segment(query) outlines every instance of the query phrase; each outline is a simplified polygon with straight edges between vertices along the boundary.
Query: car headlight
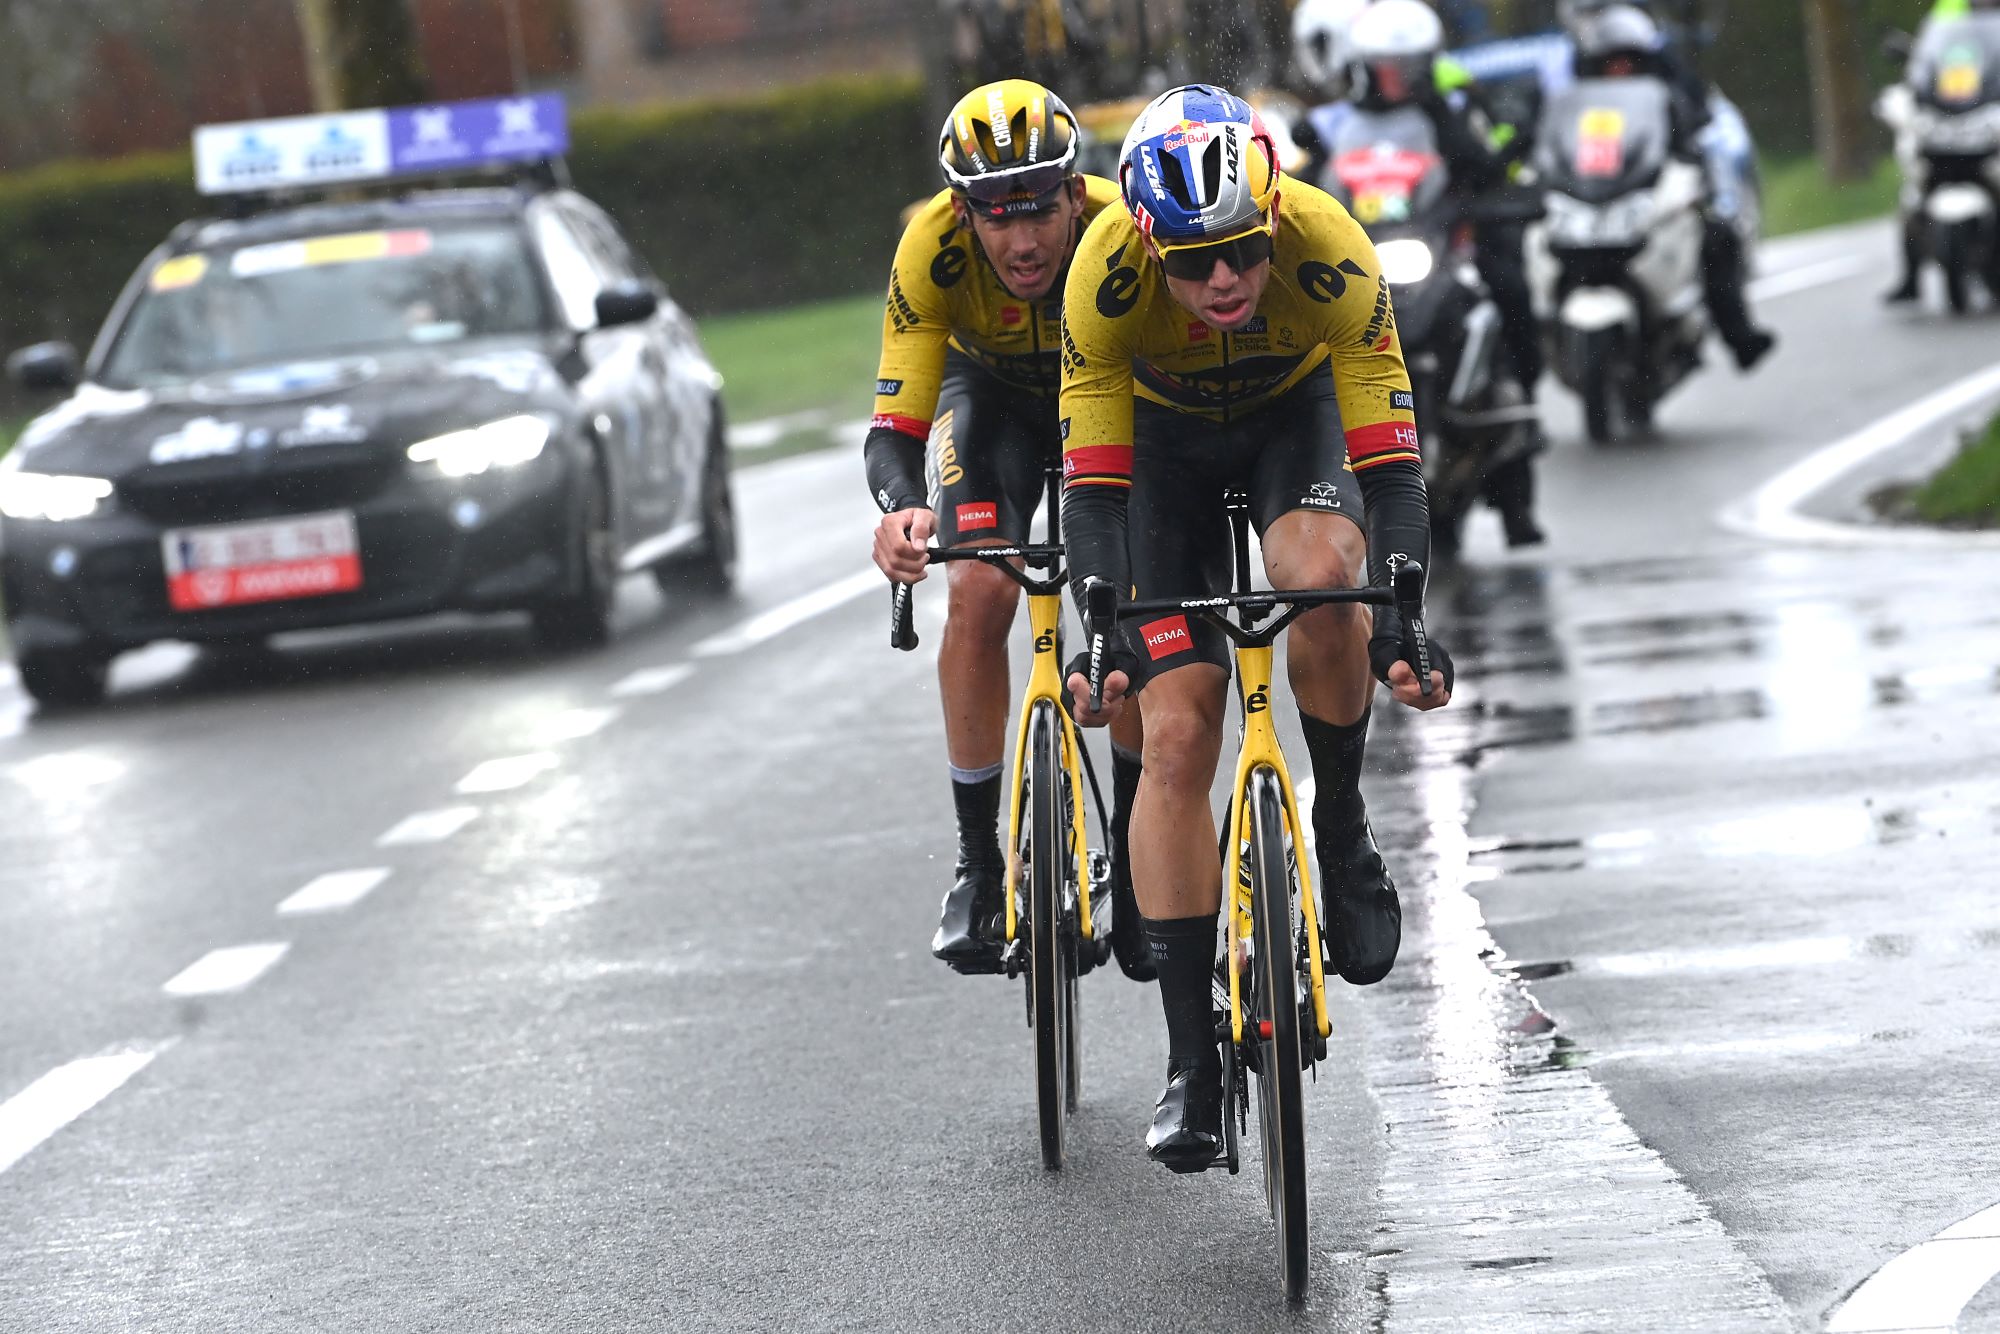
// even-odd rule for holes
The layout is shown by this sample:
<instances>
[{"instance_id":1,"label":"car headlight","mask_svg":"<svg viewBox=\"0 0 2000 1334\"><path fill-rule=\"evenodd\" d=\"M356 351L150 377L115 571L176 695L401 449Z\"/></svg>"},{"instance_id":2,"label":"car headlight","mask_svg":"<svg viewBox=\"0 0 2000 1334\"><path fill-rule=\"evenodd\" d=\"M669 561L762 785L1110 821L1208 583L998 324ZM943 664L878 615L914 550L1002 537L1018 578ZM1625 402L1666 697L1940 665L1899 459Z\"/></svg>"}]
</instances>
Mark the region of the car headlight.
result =
<instances>
[{"instance_id":1,"label":"car headlight","mask_svg":"<svg viewBox=\"0 0 2000 1334\"><path fill-rule=\"evenodd\" d=\"M519 466L541 455L553 429L549 421L539 416L524 414L422 440L408 447L407 456L412 462L432 464L445 476L460 477L486 473L489 469Z\"/></svg>"},{"instance_id":2,"label":"car headlight","mask_svg":"<svg viewBox=\"0 0 2000 1334\"><path fill-rule=\"evenodd\" d=\"M1424 241L1412 238L1402 238L1381 243L1376 249L1383 277L1393 286L1405 286L1421 282L1431 274L1434 263L1432 252Z\"/></svg>"},{"instance_id":3,"label":"car headlight","mask_svg":"<svg viewBox=\"0 0 2000 1334\"><path fill-rule=\"evenodd\" d=\"M106 479L88 476L46 474L14 468L0 472L0 514L9 518L27 520L64 521L85 518L96 512L114 493L114 484Z\"/></svg>"}]
</instances>

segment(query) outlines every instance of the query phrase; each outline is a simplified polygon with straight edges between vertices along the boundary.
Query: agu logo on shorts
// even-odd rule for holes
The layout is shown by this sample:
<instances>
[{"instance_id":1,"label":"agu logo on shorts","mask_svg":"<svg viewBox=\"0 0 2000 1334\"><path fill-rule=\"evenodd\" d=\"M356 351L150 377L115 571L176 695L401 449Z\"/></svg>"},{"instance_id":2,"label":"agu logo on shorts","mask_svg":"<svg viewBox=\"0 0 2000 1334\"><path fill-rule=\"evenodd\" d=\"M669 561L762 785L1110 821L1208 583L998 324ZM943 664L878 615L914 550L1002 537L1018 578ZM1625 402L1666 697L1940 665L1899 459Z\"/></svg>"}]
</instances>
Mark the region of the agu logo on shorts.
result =
<instances>
[{"instance_id":1,"label":"agu logo on shorts","mask_svg":"<svg viewBox=\"0 0 2000 1334\"><path fill-rule=\"evenodd\" d=\"M1141 634L1151 658L1156 661L1178 652L1190 651L1194 648L1187 618L1183 615L1176 615L1141 625Z\"/></svg>"},{"instance_id":2,"label":"agu logo on shorts","mask_svg":"<svg viewBox=\"0 0 2000 1334\"><path fill-rule=\"evenodd\" d=\"M971 502L958 505L956 512L956 526L960 532L997 527L997 506L994 501Z\"/></svg>"}]
</instances>

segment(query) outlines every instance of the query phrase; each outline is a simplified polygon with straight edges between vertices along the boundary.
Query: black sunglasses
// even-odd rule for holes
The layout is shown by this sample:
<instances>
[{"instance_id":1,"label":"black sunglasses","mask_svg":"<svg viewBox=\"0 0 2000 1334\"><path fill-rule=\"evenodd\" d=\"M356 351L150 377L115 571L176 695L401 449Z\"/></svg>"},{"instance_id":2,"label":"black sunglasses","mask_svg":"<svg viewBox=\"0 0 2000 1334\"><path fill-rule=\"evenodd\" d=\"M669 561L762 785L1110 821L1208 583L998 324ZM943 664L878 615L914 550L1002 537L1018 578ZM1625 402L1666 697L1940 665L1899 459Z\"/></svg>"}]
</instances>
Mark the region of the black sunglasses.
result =
<instances>
[{"instance_id":1,"label":"black sunglasses","mask_svg":"<svg viewBox=\"0 0 2000 1334\"><path fill-rule=\"evenodd\" d=\"M1233 272L1240 274L1270 259L1273 254L1273 240L1270 233L1258 230L1228 240L1201 246L1173 249L1161 255L1161 266L1170 277L1187 281L1206 281L1211 275L1218 259Z\"/></svg>"}]
</instances>

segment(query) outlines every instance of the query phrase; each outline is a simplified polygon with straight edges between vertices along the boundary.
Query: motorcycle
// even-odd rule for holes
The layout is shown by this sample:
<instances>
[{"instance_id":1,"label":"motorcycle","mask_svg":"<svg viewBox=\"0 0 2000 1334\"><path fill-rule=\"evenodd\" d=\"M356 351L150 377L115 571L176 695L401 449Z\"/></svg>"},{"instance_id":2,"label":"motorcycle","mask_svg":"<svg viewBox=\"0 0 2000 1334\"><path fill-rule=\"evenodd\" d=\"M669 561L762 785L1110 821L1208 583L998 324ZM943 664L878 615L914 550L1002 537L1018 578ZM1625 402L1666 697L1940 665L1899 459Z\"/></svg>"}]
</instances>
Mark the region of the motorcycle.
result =
<instances>
[{"instance_id":1,"label":"motorcycle","mask_svg":"<svg viewBox=\"0 0 2000 1334\"><path fill-rule=\"evenodd\" d=\"M1877 101L1877 115L1895 132L1896 152L1904 179L1902 203L1905 215L1920 218L1924 256L1942 272L1947 302L1954 313L1965 313L1971 306L1974 280L2000 295L2000 13L1984 12L1929 23L1912 51L1905 82L1886 90Z\"/></svg>"},{"instance_id":2,"label":"motorcycle","mask_svg":"<svg viewBox=\"0 0 2000 1334\"><path fill-rule=\"evenodd\" d=\"M1587 436L1597 444L1650 433L1654 411L1667 394L1701 364L1700 349L1708 324L1702 281L1705 175L1700 165L1672 158L1669 89L1655 79L1625 78L1579 80L1548 104L1533 163L1545 193L1546 219L1529 237L1530 280L1550 331L1552 367L1560 380L1584 401Z\"/></svg>"},{"instance_id":3,"label":"motorcycle","mask_svg":"<svg viewBox=\"0 0 2000 1334\"><path fill-rule=\"evenodd\" d=\"M1498 471L1528 458L1538 444L1531 427L1537 413L1510 369L1502 349L1502 318L1473 261L1471 224L1477 216L1456 200L1431 120L1415 107L1379 112L1351 108L1332 130L1321 184L1344 204L1373 240L1382 275L1392 290L1396 321L1413 389L1432 516L1434 551L1455 551L1464 520Z\"/></svg>"}]
</instances>

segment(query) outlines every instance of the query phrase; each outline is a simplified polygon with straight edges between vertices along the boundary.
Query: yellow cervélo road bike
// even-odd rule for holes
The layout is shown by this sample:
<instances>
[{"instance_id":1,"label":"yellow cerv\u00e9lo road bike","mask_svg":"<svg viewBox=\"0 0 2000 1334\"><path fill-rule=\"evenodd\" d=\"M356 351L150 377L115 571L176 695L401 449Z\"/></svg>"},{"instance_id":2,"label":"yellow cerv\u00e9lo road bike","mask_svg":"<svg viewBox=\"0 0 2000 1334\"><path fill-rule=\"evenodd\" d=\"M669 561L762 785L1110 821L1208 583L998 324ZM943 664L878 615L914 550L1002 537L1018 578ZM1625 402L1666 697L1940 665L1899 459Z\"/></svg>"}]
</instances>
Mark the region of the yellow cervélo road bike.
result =
<instances>
[{"instance_id":1,"label":"yellow cerv\u00e9lo road bike","mask_svg":"<svg viewBox=\"0 0 2000 1334\"><path fill-rule=\"evenodd\" d=\"M1017 720L1011 773L1001 972L1027 978L1027 1018L1034 1035L1038 1119L1043 1165L1052 1172L1063 1167L1067 1117L1077 1109L1082 1077L1078 978L1110 958L1110 858L1089 846L1083 798L1086 787L1099 824L1100 849L1110 848L1105 810L1089 754L1065 705L1062 659L1062 597L1066 584L1059 525L1059 473L1049 470L1049 539L1045 544L932 548L929 562L979 561L1006 572L1027 592L1033 656ZM891 644L906 652L919 643L911 621L911 584L893 585Z\"/></svg>"},{"instance_id":2,"label":"yellow cerv\u00e9lo road bike","mask_svg":"<svg viewBox=\"0 0 2000 1334\"><path fill-rule=\"evenodd\" d=\"M1217 1025L1225 1082L1225 1162L1231 1174L1238 1172L1254 1074L1267 1203L1278 1228L1283 1286L1289 1301L1302 1300L1308 1275L1308 1236L1303 1097L1304 1073L1324 1057L1331 1026L1325 991L1326 960L1298 803L1270 713L1275 640L1290 623L1315 606L1346 603L1398 607L1404 622L1404 653L1428 695L1431 662L1423 619L1423 568L1415 560L1396 561L1392 587L1251 592L1247 505L1233 492L1226 503L1233 536L1237 593L1224 596L1118 602L1113 586L1094 579L1085 590L1085 628L1091 651L1089 677L1093 709L1101 702L1104 650L1118 620L1177 614L1200 618L1222 630L1233 644L1234 672L1242 714L1237 761L1222 835L1223 885L1233 887L1224 911L1227 1008Z\"/></svg>"}]
</instances>

